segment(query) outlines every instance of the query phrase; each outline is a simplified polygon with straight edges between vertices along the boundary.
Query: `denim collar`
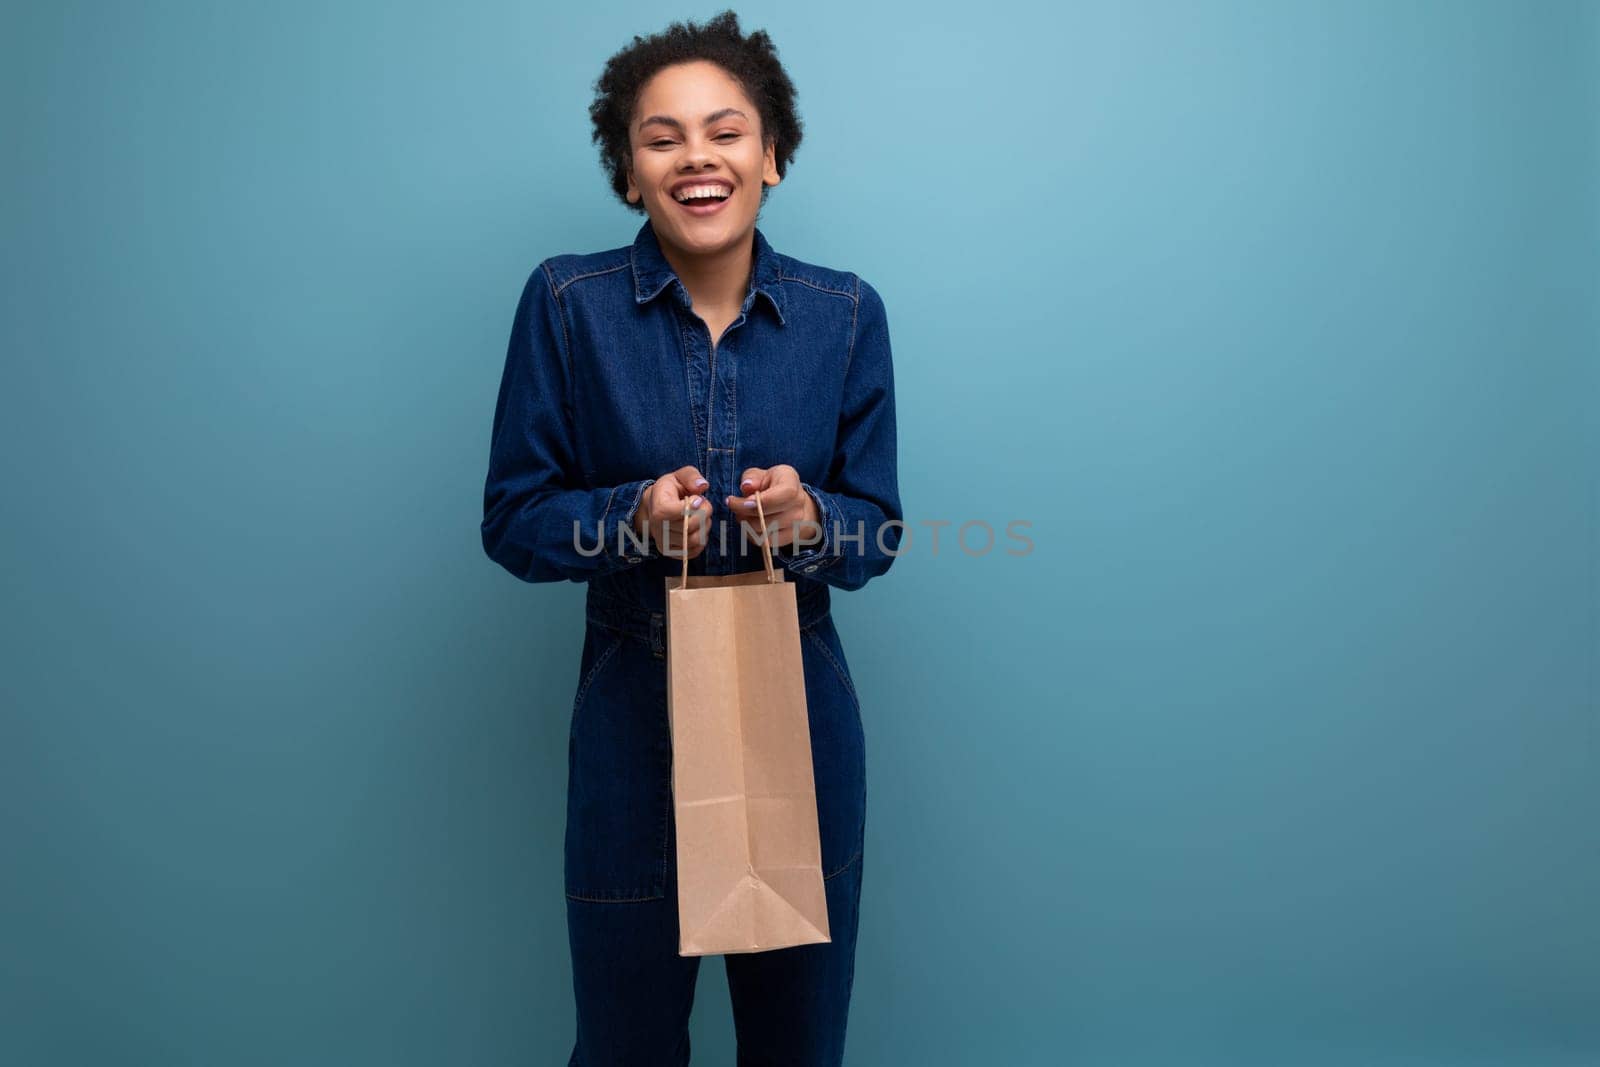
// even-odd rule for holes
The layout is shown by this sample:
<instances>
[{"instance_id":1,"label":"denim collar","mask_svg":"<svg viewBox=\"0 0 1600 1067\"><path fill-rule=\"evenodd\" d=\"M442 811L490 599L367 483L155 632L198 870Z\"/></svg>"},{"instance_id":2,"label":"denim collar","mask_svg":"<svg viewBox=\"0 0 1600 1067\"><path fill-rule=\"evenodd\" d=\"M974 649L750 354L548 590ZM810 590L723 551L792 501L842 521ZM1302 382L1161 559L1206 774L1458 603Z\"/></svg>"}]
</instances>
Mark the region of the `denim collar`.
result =
<instances>
[{"instance_id":1,"label":"denim collar","mask_svg":"<svg viewBox=\"0 0 1600 1067\"><path fill-rule=\"evenodd\" d=\"M642 304L654 299L671 283L679 279L664 255L649 219L640 226L630 251L630 260L634 277L636 302ZM782 277L777 255L759 228L754 228L752 280L744 301L743 310L748 311L756 293L765 295L777 316L780 325L784 323L784 294L779 283Z\"/></svg>"}]
</instances>

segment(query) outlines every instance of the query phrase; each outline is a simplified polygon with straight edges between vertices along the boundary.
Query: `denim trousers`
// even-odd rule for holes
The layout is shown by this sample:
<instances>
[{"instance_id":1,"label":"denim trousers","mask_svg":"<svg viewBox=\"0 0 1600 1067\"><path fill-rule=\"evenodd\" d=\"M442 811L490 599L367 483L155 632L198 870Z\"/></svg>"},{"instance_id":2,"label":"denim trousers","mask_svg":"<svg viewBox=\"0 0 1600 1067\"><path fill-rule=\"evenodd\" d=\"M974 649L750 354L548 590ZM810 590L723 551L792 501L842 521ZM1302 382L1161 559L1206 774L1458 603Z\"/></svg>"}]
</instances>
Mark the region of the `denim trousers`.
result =
<instances>
[{"instance_id":1,"label":"denim trousers","mask_svg":"<svg viewBox=\"0 0 1600 1067\"><path fill-rule=\"evenodd\" d=\"M690 1062L689 1021L701 956L679 956L675 823L673 815L663 613L589 589L585 635L571 725L564 867L577 1034L568 1067L676 1067ZM820 1067L842 1063L857 936L865 815L864 741L859 703L822 583L800 581L797 596L830 942L724 956L741 1067Z\"/></svg>"}]
</instances>

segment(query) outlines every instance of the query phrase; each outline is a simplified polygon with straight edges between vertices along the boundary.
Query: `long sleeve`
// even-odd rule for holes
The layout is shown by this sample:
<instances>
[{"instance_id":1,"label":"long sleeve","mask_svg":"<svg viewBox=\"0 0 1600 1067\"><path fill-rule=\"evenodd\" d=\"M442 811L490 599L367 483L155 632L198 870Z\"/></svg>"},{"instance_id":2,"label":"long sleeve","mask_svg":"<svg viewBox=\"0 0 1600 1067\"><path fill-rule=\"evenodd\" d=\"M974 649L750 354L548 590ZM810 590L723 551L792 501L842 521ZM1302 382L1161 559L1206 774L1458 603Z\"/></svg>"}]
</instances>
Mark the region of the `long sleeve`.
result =
<instances>
[{"instance_id":1,"label":"long sleeve","mask_svg":"<svg viewBox=\"0 0 1600 1067\"><path fill-rule=\"evenodd\" d=\"M632 527L634 514L653 477L602 488L582 488L571 418L572 353L567 350L561 311L546 262L538 265L527 280L514 319L493 423L481 534L486 555L517 577L527 582L582 581L633 566L653 554L647 543L641 545Z\"/></svg>"},{"instance_id":2,"label":"long sleeve","mask_svg":"<svg viewBox=\"0 0 1600 1067\"><path fill-rule=\"evenodd\" d=\"M847 359L834 457L821 487L802 482L802 487L816 499L823 529L821 539L811 545L786 546L775 553L787 569L845 590L855 590L891 567L904 529L898 486L896 428L891 347L885 305L876 290L858 276L858 291L851 345Z\"/></svg>"}]
</instances>

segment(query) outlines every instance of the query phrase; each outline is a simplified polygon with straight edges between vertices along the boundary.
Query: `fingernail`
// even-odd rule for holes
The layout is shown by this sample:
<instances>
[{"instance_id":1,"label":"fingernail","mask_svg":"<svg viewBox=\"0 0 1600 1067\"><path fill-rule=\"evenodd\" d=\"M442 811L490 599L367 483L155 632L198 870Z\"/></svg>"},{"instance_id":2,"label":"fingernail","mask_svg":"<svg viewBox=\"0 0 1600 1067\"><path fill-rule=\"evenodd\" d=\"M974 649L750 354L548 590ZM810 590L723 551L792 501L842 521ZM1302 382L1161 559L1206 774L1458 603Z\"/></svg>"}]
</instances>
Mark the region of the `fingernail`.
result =
<instances>
[{"instance_id":1,"label":"fingernail","mask_svg":"<svg viewBox=\"0 0 1600 1067\"><path fill-rule=\"evenodd\" d=\"M706 480L702 478L696 482L696 488L705 488L709 484Z\"/></svg>"},{"instance_id":2,"label":"fingernail","mask_svg":"<svg viewBox=\"0 0 1600 1067\"><path fill-rule=\"evenodd\" d=\"M701 506L702 501L702 497L696 496L691 500L691 507L697 509Z\"/></svg>"},{"instance_id":3,"label":"fingernail","mask_svg":"<svg viewBox=\"0 0 1600 1067\"><path fill-rule=\"evenodd\" d=\"M741 484L741 489L747 490L751 488L754 484L752 480L746 479Z\"/></svg>"},{"instance_id":4,"label":"fingernail","mask_svg":"<svg viewBox=\"0 0 1600 1067\"><path fill-rule=\"evenodd\" d=\"M755 508L755 500L748 500L744 502L744 507L749 508Z\"/></svg>"}]
</instances>

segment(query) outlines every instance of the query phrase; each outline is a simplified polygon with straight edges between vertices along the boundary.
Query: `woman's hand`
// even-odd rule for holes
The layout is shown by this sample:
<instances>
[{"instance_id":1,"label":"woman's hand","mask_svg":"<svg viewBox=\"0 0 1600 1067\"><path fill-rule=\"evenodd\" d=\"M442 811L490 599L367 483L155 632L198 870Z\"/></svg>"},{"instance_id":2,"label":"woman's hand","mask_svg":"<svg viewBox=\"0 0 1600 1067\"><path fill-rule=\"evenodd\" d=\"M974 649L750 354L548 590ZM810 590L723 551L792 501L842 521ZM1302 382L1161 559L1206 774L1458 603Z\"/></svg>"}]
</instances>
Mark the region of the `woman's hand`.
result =
<instances>
[{"instance_id":1,"label":"woman's hand","mask_svg":"<svg viewBox=\"0 0 1600 1067\"><path fill-rule=\"evenodd\" d=\"M760 512L772 534L771 547L782 547L795 542L797 533L803 533L807 543L818 539L821 520L816 501L803 488L797 470L789 464L779 464L768 468L748 468L742 476L740 486L744 496L730 496L726 498L728 506L750 532L757 535L762 533L754 496L760 495ZM814 525L797 532L796 523L808 522Z\"/></svg>"},{"instance_id":2,"label":"woman's hand","mask_svg":"<svg viewBox=\"0 0 1600 1067\"><path fill-rule=\"evenodd\" d=\"M685 542L685 501L689 503L691 511L687 519L689 558L695 558L703 552L709 539L711 502L700 494L710 485L695 466L690 465L660 476L647 489L635 514L634 525L636 533L653 541L660 554L682 559Z\"/></svg>"}]
</instances>

